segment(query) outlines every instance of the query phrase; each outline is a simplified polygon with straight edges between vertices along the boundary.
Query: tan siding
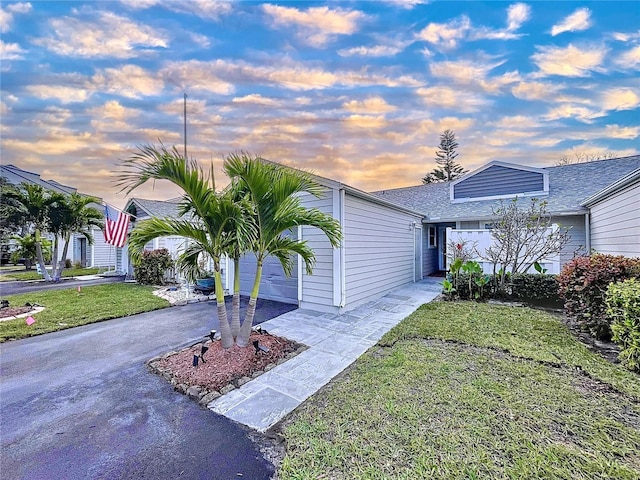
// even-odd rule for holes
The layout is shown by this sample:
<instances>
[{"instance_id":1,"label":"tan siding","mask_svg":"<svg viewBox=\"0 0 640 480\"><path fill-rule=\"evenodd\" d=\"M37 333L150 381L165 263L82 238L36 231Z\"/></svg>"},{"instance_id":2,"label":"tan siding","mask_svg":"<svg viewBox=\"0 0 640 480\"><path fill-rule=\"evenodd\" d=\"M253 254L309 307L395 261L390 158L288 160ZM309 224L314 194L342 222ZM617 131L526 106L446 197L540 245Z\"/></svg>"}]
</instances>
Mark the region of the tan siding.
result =
<instances>
[{"instance_id":1,"label":"tan siding","mask_svg":"<svg viewBox=\"0 0 640 480\"><path fill-rule=\"evenodd\" d=\"M420 222L419 218L396 210L359 199L347 194L345 200L345 260L346 282L346 302L348 308L379 296L386 291L414 280L414 233L411 227L412 221Z\"/></svg>"},{"instance_id":2,"label":"tan siding","mask_svg":"<svg viewBox=\"0 0 640 480\"><path fill-rule=\"evenodd\" d=\"M591 248L601 253L634 257L640 257L640 184L634 184L591 207Z\"/></svg>"}]
</instances>

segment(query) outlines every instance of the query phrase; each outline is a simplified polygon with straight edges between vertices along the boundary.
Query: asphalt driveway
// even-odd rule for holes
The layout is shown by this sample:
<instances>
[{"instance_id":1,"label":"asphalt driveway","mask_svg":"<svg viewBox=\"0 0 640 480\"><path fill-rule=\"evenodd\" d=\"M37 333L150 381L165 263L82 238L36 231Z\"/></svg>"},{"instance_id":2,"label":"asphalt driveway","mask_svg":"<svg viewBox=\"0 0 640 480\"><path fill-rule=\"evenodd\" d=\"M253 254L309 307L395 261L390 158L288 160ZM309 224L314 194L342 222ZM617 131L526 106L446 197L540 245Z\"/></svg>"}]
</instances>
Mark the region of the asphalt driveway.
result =
<instances>
[{"instance_id":1,"label":"asphalt driveway","mask_svg":"<svg viewBox=\"0 0 640 480\"><path fill-rule=\"evenodd\" d=\"M161 310L84 326L0 345L0 428L1 438L0 467L2 479L127 479L131 478L168 479L269 479L275 470L260 452L263 440L252 440L247 429L201 407L186 397L173 391L168 383L145 369L144 361L154 356L193 343L217 326L215 303L207 302ZM296 307L291 305L259 300L256 316L257 324Z\"/></svg>"}]
</instances>

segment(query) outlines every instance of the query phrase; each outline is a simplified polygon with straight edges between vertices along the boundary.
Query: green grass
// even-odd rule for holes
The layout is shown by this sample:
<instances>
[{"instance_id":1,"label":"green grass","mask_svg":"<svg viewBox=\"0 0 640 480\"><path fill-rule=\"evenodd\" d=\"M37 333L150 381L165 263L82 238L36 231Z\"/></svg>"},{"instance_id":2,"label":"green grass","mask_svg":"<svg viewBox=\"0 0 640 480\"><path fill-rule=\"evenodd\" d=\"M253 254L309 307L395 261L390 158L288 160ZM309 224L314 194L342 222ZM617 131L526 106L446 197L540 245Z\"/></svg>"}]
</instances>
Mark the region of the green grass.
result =
<instances>
[{"instance_id":1,"label":"green grass","mask_svg":"<svg viewBox=\"0 0 640 480\"><path fill-rule=\"evenodd\" d=\"M17 280L21 281L34 280L40 280L44 277L35 270L10 273L0 276L0 281L12 281ZM94 275L99 273L99 268L81 268L79 269L64 269L61 276L65 278L83 275Z\"/></svg>"},{"instance_id":2,"label":"green grass","mask_svg":"<svg viewBox=\"0 0 640 480\"><path fill-rule=\"evenodd\" d=\"M600 358L575 340L557 318L540 311L471 303L435 303L423 306L386 335L378 345L362 356L351 370L302 405L282 427L288 450L279 470L281 479L396 479L435 478L450 479L518 478L589 479L640 479L640 377Z\"/></svg>"},{"instance_id":3,"label":"green grass","mask_svg":"<svg viewBox=\"0 0 640 480\"><path fill-rule=\"evenodd\" d=\"M43 311L33 316L37 323L30 326L26 325L24 318L0 322L0 342L32 336L105 320L163 308L169 306L169 302L152 294L153 287L134 284L114 283L108 284L82 287L79 293L76 288L43 291L9 296L5 297L9 301L11 306L23 305L27 302L32 304L36 303L46 307Z\"/></svg>"}]
</instances>

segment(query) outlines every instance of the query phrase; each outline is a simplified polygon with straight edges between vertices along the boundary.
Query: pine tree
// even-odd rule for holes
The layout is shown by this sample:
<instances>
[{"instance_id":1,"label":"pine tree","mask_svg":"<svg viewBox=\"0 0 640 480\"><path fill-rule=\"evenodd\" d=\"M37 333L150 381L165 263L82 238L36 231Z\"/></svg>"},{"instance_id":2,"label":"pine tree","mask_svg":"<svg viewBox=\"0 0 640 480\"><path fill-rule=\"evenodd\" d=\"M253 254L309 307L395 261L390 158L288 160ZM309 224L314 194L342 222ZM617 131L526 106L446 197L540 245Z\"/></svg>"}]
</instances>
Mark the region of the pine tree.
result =
<instances>
[{"instance_id":1,"label":"pine tree","mask_svg":"<svg viewBox=\"0 0 640 480\"><path fill-rule=\"evenodd\" d=\"M427 174L422 180L424 184L453 181L468 172L454 160L459 154L455 152L458 144L455 138L455 133L451 130L447 128L440 136L440 141L439 148L436 152L436 162L439 166L435 168L432 172Z\"/></svg>"}]
</instances>

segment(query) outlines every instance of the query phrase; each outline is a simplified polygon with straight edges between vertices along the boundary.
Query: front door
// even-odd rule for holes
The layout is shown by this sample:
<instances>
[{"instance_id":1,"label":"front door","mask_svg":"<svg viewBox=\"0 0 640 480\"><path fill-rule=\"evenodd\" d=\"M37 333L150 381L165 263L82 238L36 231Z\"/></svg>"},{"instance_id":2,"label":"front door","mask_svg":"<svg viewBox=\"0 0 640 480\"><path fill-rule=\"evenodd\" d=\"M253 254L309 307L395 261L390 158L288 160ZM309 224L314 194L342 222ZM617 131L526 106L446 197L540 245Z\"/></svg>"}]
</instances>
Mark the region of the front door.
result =
<instances>
[{"instance_id":1,"label":"front door","mask_svg":"<svg viewBox=\"0 0 640 480\"><path fill-rule=\"evenodd\" d=\"M79 238L80 254L80 259L81 265L83 268L87 266L87 239L85 238Z\"/></svg>"}]
</instances>

